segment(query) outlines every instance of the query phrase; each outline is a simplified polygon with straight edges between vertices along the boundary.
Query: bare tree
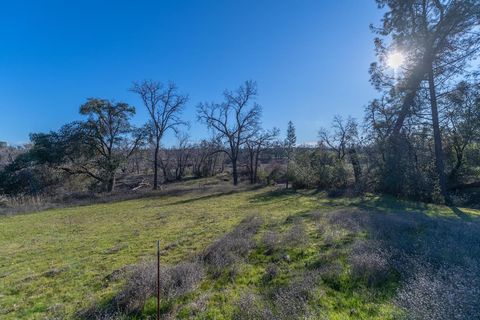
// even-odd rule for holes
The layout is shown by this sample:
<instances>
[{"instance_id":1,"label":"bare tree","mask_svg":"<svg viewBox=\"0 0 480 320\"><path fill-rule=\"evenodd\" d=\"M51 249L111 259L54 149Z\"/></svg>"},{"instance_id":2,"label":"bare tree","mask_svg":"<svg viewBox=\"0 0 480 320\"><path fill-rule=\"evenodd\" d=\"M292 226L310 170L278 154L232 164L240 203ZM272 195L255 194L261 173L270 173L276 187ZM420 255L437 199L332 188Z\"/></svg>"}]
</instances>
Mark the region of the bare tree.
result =
<instances>
[{"instance_id":1,"label":"bare tree","mask_svg":"<svg viewBox=\"0 0 480 320\"><path fill-rule=\"evenodd\" d=\"M246 140L246 145L248 153L249 159L249 169L250 183L253 184L258 182L258 173L259 161L261 153L272 144L274 140L278 137L279 133L279 129L273 128L272 130L266 131L259 131L254 135L250 138Z\"/></svg>"},{"instance_id":2,"label":"bare tree","mask_svg":"<svg viewBox=\"0 0 480 320\"><path fill-rule=\"evenodd\" d=\"M218 138L226 147L223 151L227 154L232 164L233 185L238 185L238 158L241 147L255 134L258 128L261 111L261 106L254 101L257 94L257 87L255 82L251 81L247 81L235 91L224 91L224 97L225 101L221 103L202 103L197 107L198 119L204 123L215 132Z\"/></svg>"},{"instance_id":3,"label":"bare tree","mask_svg":"<svg viewBox=\"0 0 480 320\"><path fill-rule=\"evenodd\" d=\"M149 80L145 80L141 83L134 83L131 89L131 91L139 95L150 116L150 120L147 126L150 138L154 148L153 163L154 178L153 185L154 190L158 189L158 181L159 153L162 139L168 130L178 131L178 127L184 125L188 125L188 123L182 120L180 116L188 100L188 96L179 93L175 83L170 83L164 86L162 83Z\"/></svg>"},{"instance_id":4,"label":"bare tree","mask_svg":"<svg viewBox=\"0 0 480 320\"><path fill-rule=\"evenodd\" d=\"M332 125L333 132L331 133L322 128L319 132L320 143L333 150L336 154L339 161L344 161L346 155L348 154L354 173L355 182L359 185L362 172L357 148L358 142L358 126L356 120L350 117L345 121L339 116L335 116Z\"/></svg>"},{"instance_id":5,"label":"bare tree","mask_svg":"<svg viewBox=\"0 0 480 320\"><path fill-rule=\"evenodd\" d=\"M189 140L190 138L188 134L184 133L178 133L177 136L178 143L176 147L172 151L174 152L175 160L175 179L178 181L183 179L185 175L186 171L191 155L191 145Z\"/></svg>"},{"instance_id":6,"label":"bare tree","mask_svg":"<svg viewBox=\"0 0 480 320\"><path fill-rule=\"evenodd\" d=\"M319 129L319 134L320 142L326 146L332 149L336 154L338 159L342 161L347 153L348 145L357 134L357 125L354 119L350 117L345 121L341 118L343 117L336 115L333 120L332 125L333 132L331 133L327 130L323 128Z\"/></svg>"},{"instance_id":7,"label":"bare tree","mask_svg":"<svg viewBox=\"0 0 480 320\"><path fill-rule=\"evenodd\" d=\"M192 160L191 158L192 166L192 171L195 177L200 177L213 176L216 172L218 165L221 165L221 172L223 172L225 157L222 146L215 140L207 141L209 140L203 140L198 144L194 145L192 148Z\"/></svg>"}]
</instances>

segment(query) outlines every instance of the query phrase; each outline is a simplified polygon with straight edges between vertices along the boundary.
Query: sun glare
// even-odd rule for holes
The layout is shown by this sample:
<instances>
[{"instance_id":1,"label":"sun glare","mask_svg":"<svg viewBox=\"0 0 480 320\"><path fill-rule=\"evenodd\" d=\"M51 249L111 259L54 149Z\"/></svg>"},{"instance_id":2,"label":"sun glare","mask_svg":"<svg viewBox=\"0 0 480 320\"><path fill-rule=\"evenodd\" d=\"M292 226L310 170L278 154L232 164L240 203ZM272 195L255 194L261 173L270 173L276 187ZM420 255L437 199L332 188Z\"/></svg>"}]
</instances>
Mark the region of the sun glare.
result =
<instances>
[{"instance_id":1,"label":"sun glare","mask_svg":"<svg viewBox=\"0 0 480 320\"><path fill-rule=\"evenodd\" d=\"M393 53L389 54L387 61L388 66L395 70L396 70L401 67L404 62L404 55L400 52L391 52Z\"/></svg>"}]
</instances>

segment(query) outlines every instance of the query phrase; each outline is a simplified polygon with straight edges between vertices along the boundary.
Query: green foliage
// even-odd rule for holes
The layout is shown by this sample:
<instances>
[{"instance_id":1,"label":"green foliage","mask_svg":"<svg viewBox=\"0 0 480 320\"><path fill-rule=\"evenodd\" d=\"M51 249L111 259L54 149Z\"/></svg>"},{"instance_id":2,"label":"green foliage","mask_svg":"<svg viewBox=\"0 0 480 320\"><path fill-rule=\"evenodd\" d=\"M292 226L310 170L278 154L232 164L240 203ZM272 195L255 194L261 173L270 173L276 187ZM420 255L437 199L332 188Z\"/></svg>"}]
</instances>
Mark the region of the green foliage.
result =
<instances>
[{"instance_id":1,"label":"green foliage","mask_svg":"<svg viewBox=\"0 0 480 320\"><path fill-rule=\"evenodd\" d=\"M316 187L322 189L328 189L343 188L347 186L349 175L349 173L344 162L336 157L334 153L323 149L307 149L297 153L295 162L291 166L290 179L293 183L294 188L312 188Z\"/></svg>"}]
</instances>

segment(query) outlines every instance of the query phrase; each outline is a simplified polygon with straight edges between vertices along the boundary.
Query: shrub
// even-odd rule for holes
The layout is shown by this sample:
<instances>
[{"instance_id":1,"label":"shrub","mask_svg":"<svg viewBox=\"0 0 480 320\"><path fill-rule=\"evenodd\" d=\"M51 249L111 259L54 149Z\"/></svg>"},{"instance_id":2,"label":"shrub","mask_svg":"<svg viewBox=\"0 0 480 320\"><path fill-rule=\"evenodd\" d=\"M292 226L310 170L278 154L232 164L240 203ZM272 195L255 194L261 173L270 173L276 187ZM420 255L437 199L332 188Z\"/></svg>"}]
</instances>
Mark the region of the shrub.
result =
<instances>
[{"instance_id":1,"label":"shrub","mask_svg":"<svg viewBox=\"0 0 480 320\"><path fill-rule=\"evenodd\" d=\"M132 268L124 286L113 298L110 302L107 307L103 308L96 306L79 313L79 318L86 319L116 319L121 316L126 315L137 314L141 312L147 300L156 295L157 289L157 267L155 263L149 262L142 262ZM169 267L162 267L160 271L160 290L162 299L170 299L187 293L193 290L200 281L203 276L203 269L202 265L196 262L185 262Z\"/></svg>"},{"instance_id":2,"label":"shrub","mask_svg":"<svg viewBox=\"0 0 480 320\"><path fill-rule=\"evenodd\" d=\"M306 230L305 225L301 219L296 219L296 220L293 225L289 230L283 237L282 242L283 245L289 247L300 247L305 246L308 242L309 238Z\"/></svg>"},{"instance_id":3,"label":"shrub","mask_svg":"<svg viewBox=\"0 0 480 320\"><path fill-rule=\"evenodd\" d=\"M167 268L163 279L161 279L161 286L162 292L164 297L170 298L180 296L194 290L202 278L203 276L203 268L201 264L197 262L183 262L174 266Z\"/></svg>"},{"instance_id":4,"label":"shrub","mask_svg":"<svg viewBox=\"0 0 480 320\"><path fill-rule=\"evenodd\" d=\"M382 285L394 271L399 277L400 285L395 302L404 310L406 319L480 319L480 277L480 222L476 219L472 220L432 217L419 213L373 213L360 210L347 211L343 210L331 215L329 219L331 225L339 226L353 233L366 232L367 240L355 243L348 260L353 278L364 279L369 286Z\"/></svg>"},{"instance_id":5,"label":"shrub","mask_svg":"<svg viewBox=\"0 0 480 320\"><path fill-rule=\"evenodd\" d=\"M235 308L234 313L232 318L235 320L275 320L270 310L266 307L264 305L261 298L251 293L243 294L235 304Z\"/></svg>"},{"instance_id":6,"label":"shrub","mask_svg":"<svg viewBox=\"0 0 480 320\"><path fill-rule=\"evenodd\" d=\"M301 277L295 280L287 286L278 288L276 290L273 294L272 299L274 307L274 311L275 319L281 320L298 319L306 314L308 310L308 301L312 297L315 287L318 275L314 273L308 272Z\"/></svg>"},{"instance_id":7,"label":"shrub","mask_svg":"<svg viewBox=\"0 0 480 320\"><path fill-rule=\"evenodd\" d=\"M348 261L351 267L351 274L354 279L365 281L368 286L378 286L384 284L388 279L390 275L389 255L383 250L381 246L374 242L360 241L354 244L354 247L349 256Z\"/></svg>"},{"instance_id":8,"label":"shrub","mask_svg":"<svg viewBox=\"0 0 480 320\"><path fill-rule=\"evenodd\" d=\"M250 250L254 248L256 244L253 237L258 231L263 223L263 220L257 216L251 216L251 217L244 219L234 230L220 238L206 248L201 257L203 261L208 267L209 271L213 274L214 277L218 277L225 272L229 272L231 276L235 276L237 263L242 259L246 257Z\"/></svg>"},{"instance_id":9,"label":"shrub","mask_svg":"<svg viewBox=\"0 0 480 320\"><path fill-rule=\"evenodd\" d=\"M274 231L267 230L264 234L262 239L262 243L265 248L266 252L264 252L268 255L270 255L277 250L279 245L280 245L280 237L278 233Z\"/></svg>"},{"instance_id":10,"label":"shrub","mask_svg":"<svg viewBox=\"0 0 480 320\"><path fill-rule=\"evenodd\" d=\"M157 273L156 264L144 262L137 265L127 280L123 288L113 299L111 304L114 312L118 311L123 312L128 314L141 312L146 301L155 294L156 286L156 271ZM165 278L163 270L163 275L161 275L161 279Z\"/></svg>"}]
</instances>

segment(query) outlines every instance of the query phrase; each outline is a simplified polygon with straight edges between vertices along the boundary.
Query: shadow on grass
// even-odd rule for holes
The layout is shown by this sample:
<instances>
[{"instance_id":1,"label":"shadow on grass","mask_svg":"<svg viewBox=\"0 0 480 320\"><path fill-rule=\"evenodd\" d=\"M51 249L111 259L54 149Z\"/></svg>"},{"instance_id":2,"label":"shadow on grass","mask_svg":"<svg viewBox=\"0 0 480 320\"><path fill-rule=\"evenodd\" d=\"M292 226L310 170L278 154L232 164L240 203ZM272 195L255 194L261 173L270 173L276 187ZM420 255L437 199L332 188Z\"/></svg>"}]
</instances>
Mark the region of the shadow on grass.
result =
<instances>
[{"instance_id":1,"label":"shadow on grass","mask_svg":"<svg viewBox=\"0 0 480 320\"><path fill-rule=\"evenodd\" d=\"M230 195L240 192L239 190L229 190L231 191L224 192L220 192L201 196L173 202L165 205L165 206L169 206L187 204L192 203L198 201L207 200Z\"/></svg>"},{"instance_id":2,"label":"shadow on grass","mask_svg":"<svg viewBox=\"0 0 480 320\"><path fill-rule=\"evenodd\" d=\"M265 192L258 194L253 195L250 199L250 202L255 203L264 203L274 201L282 201L291 200L291 196L297 196L302 195L296 191L292 189L275 189L273 190L269 190Z\"/></svg>"},{"instance_id":3,"label":"shadow on grass","mask_svg":"<svg viewBox=\"0 0 480 320\"><path fill-rule=\"evenodd\" d=\"M450 208L454 214L460 218L460 219L465 220L472 220L473 218L472 216L467 214L463 211L460 209L456 207L450 207Z\"/></svg>"},{"instance_id":4,"label":"shadow on grass","mask_svg":"<svg viewBox=\"0 0 480 320\"><path fill-rule=\"evenodd\" d=\"M415 202L406 200L398 199L394 197L385 195L372 198L366 198L362 199L356 204L353 206L368 210L374 210L389 213L418 213L427 215L431 214L447 218L451 218L455 217L467 221L471 221L479 218L473 214L469 214L458 207L452 206L448 207L444 206L438 206L421 202Z\"/></svg>"}]
</instances>

